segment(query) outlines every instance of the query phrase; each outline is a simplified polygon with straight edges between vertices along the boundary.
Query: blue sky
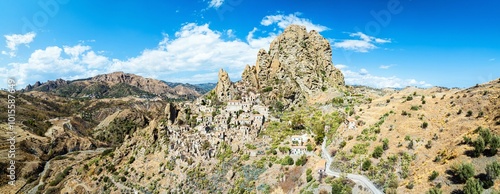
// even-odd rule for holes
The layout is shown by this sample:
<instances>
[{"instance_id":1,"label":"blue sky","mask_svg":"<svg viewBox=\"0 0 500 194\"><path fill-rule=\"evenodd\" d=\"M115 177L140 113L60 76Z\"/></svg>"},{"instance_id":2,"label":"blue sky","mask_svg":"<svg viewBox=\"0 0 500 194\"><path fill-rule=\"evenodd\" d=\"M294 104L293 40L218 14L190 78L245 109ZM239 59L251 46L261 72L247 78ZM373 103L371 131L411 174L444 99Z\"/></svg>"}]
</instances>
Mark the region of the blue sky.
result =
<instances>
[{"instance_id":1,"label":"blue sky","mask_svg":"<svg viewBox=\"0 0 500 194\"><path fill-rule=\"evenodd\" d=\"M0 80L0 88L6 87L7 77L15 77L19 83L19 89L38 81L85 78L99 74L121 71L168 81L195 83L216 82L218 69L225 68L233 81L239 80L245 65L255 63L257 51L261 48L268 49L269 44L288 24L300 24L320 32L332 44L334 65L344 73L347 83L381 87L429 86L468 87L500 77L500 14L497 10L500 5L498 1L432 0L378 0L372 1L332 0L314 1L292 0L259 1L255 0L129 1L114 3L108 1L46 0L0 0L0 36Z\"/></svg>"}]
</instances>

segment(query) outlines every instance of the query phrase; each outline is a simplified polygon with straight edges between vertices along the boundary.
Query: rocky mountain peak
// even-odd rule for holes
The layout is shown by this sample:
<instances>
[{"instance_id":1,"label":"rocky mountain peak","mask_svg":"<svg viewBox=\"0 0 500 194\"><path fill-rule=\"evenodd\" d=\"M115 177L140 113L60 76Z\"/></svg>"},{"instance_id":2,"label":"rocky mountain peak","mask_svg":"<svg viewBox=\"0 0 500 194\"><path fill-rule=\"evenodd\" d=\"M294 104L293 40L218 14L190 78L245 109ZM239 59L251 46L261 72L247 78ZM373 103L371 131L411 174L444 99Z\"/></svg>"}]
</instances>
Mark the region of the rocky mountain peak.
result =
<instances>
[{"instance_id":1,"label":"rocky mountain peak","mask_svg":"<svg viewBox=\"0 0 500 194\"><path fill-rule=\"evenodd\" d=\"M336 90L343 89L345 86L344 78L341 72L333 66L332 59L332 50L329 42L317 32L313 30L308 33L304 26L294 25L290 25L277 37L270 43L269 52L262 49L258 52L255 66L247 66L243 72L242 81L245 85L249 85L258 89L264 89L269 92L270 101L282 95L289 104L299 99L306 99L313 96L318 93L331 89Z\"/></svg>"},{"instance_id":2,"label":"rocky mountain peak","mask_svg":"<svg viewBox=\"0 0 500 194\"><path fill-rule=\"evenodd\" d=\"M233 84L230 79L228 73L222 69L220 69L218 75L218 80L217 84L215 88L215 92L219 100L223 101L230 100L231 100L234 95L235 90Z\"/></svg>"}]
</instances>

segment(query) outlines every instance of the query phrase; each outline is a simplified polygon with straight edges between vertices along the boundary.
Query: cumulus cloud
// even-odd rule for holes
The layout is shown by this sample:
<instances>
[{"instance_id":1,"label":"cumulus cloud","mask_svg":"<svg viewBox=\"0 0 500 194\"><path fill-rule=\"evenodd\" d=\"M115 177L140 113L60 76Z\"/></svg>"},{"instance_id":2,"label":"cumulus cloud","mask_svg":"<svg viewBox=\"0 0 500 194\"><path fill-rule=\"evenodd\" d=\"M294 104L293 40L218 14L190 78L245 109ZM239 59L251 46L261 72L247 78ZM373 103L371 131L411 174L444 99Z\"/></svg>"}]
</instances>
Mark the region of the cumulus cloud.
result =
<instances>
[{"instance_id":1,"label":"cumulus cloud","mask_svg":"<svg viewBox=\"0 0 500 194\"><path fill-rule=\"evenodd\" d=\"M369 36L361 32L356 32L358 33L352 33L348 36L353 37L358 37L358 39L350 39L337 42L334 42L332 46L336 48L340 48L357 52L362 52L364 53L369 51L370 50L378 48L375 44L380 44L389 43L392 41L389 39L385 39Z\"/></svg>"},{"instance_id":2,"label":"cumulus cloud","mask_svg":"<svg viewBox=\"0 0 500 194\"><path fill-rule=\"evenodd\" d=\"M2 54L7 55L11 56L9 57L14 57L16 56L16 52L19 45L24 44L25 46L29 46L29 42L30 44L34 39L37 33L31 32L24 34L16 34L6 35L4 36L6 40L6 47L11 51L2 51Z\"/></svg>"},{"instance_id":3,"label":"cumulus cloud","mask_svg":"<svg viewBox=\"0 0 500 194\"><path fill-rule=\"evenodd\" d=\"M220 7L224 2L224 0L211 0L209 3L209 8L216 8L216 9Z\"/></svg>"},{"instance_id":4,"label":"cumulus cloud","mask_svg":"<svg viewBox=\"0 0 500 194\"><path fill-rule=\"evenodd\" d=\"M287 15L281 14L265 16L262 20L261 25L265 26L269 26L275 24L280 28L283 29L292 24L296 24L305 26L308 30L314 30L320 32L327 30L329 30L329 28L321 25L312 23L309 19L298 17L302 14L298 13L297 13Z\"/></svg>"},{"instance_id":5,"label":"cumulus cloud","mask_svg":"<svg viewBox=\"0 0 500 194\"><path fill-rule=\"evenodd\" d=\"M231 30L222 31L212 30L208 24L199 25L194 23L189 23L184 25L172 36L165 34L162 40L158 44L156 48L145 49L135 57L124 59L109 58L101 52L94 51L90 46L81 43L71 46L49 46L43 49L38 49L33 52L27 62L21 63L11 63L9 68L0 68L0 74L17 76L20 85L25 85L40 81L52 80L57 78L70 79L76 79L90 77L99 74L121 71L169 81L179 81L193 83L217 82L217 73L220 68L224 68L229 74L232 80L238 80L246 64L254 64L256 60L256 55L259 49L268 47L275 34L266 34L260 37L254 34L257 30L250 31L244 41L231 36L235 32Z\"/></svg>"},{"instance_id":6,"label":"cumulus cloud","mask_svg":"<svg viewBox=\"0 0 500 194\"><path fill-rule=\"evenodd\" d=\"M379 68L382 69L388 69L396 65L392 64L390 65L380 65Z\"/></svg>"},{"instance_id":7,"label":"cumulus cloud","mask_svg":"<svg viewBox=\"0 0 500 194\"><path fill-rule=\"evenodd\" d=\"M190 23L183 26L180 30L175 33L175 37L171 39L166 35L160 44L158 48L145 50L138 56L123 61L119 60L114 60L109 71L123 71L137 73L146 76L151 76L155 75L163 79L172 80L174 73L183 72L195 72L203 68L207 72L217 72L220 67L230 71L241 71L246 65L255 63L256 58L256 54L260 46L264 46L269 47L269 42L266 46L265 40L258 43L260 38L247 37L247 42L240 40L227 40L223 38L229 32L222 32L210 29L209 24L199 25L194 23ZM192 76L190 82L204 81L199 76ZM211 78L211 81L215 81L217 76Z\"/></svg>"},{"instance_id":8,"label":"cumulus cloud","mask_svg":"<svg viewBox=\"0 0 500 194\"><path fill-rule=\"evenodd\" d=\"M13 63L7 64L8 68L0 68L0 77L3 77L7 75L14 77L21 88L28 84L32 84L37 81L45 81L51 79L61 78L70 80L75 79L89 77L105 72L106 67L110 62L106 57L99 55L92 51L90 46L80 45L81 44L73 46L63 46L62 48L57 46L50 46L43 49L38 49L33 52L25 63Z\"/></svg>"},{"instance_id":9,"label":"cumulus cloud","mask_svg":"<svg viewBox=\"0 0 500 194\"><path fill-rule=\"evenodd\" d=\"M423 81L418 81L414 79L402 79L395 76L389 77L378 76L370 74L369 71L363 68L358 71L351 70L348 66L340 65L340 69L338 65L334 66L341 70L344 75L346 84L351 85L361 85L373 87L378 88L402 88L408 86L427 87L431 87L432 85Z\"/></svg>"}]
</instances>

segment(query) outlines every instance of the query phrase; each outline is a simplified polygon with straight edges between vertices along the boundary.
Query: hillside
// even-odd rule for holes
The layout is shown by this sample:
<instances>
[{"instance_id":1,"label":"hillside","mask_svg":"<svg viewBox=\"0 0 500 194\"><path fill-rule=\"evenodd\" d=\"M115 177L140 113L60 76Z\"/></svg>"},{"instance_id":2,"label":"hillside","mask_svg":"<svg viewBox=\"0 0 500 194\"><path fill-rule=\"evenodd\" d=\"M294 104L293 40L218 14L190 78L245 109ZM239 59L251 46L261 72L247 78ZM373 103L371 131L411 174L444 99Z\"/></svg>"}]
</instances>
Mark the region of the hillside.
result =
<instances>
[{"instance_id":1,"label":"hillside","mask_svg":"<svg viewBox=\"0 0 500 194\"><path fill-rule=\"evenodd\" d=\"M114 72L114 73L99 75L90 78L68 81L60 79L53 81L48 81L44 83L37 82L33 85L29 85L22 91L26 92L35 91L48 92L65 97L72 97L107 98L117 98L129 96L155 97L157 96L174 99L193 99L203 94L203 89L191 85L175 84L170 84L170 85L162 81L121 72Z\"/></svg>"}]
</instances>

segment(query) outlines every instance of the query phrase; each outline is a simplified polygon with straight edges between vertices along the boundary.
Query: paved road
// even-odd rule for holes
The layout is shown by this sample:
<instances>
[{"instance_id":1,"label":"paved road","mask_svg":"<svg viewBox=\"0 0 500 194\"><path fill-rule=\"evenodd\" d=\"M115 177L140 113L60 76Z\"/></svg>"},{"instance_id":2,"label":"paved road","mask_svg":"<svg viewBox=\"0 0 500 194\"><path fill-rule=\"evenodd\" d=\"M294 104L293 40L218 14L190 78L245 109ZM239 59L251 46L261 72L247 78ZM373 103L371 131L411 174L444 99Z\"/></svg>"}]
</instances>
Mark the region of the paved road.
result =
<instances>
[{"instance_id":1,"label":"paved road","mask_svg":"<svg viewBox=\"0 0 500 194\"><path fill-rule=\"evenodd\" d=\"M368 178L362 175L347 173L349 174L346 174L349 179L353 181L361 184L365 187L369 189L373 194L383 194L383 192L378 189ZM323 158L327 161L326 166L326 174L330 176L340 177L342 173L343 172L340 172L334 171L330 169L330 166L333 160L326 150L326 138L324 138L324 140L322 144L322 158Z\"/></svg>"}]
</instances>

